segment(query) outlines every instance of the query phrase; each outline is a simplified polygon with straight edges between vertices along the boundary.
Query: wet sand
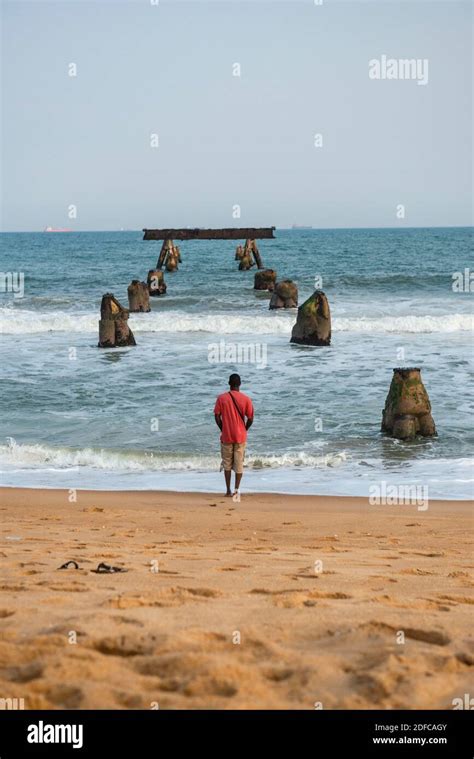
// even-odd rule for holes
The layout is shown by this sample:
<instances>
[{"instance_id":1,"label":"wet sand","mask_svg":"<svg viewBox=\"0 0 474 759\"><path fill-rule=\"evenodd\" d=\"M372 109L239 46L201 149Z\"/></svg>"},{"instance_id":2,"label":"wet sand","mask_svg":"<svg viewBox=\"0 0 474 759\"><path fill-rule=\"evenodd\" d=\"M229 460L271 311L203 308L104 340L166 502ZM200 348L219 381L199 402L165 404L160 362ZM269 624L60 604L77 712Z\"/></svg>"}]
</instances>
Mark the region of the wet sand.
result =
<instances>
[{"instance_id":1,"label":"wet sand","mask_svg":"<svg viewBox=\"0 0 474 759\"><path fill-rule=\"evenodd\" d=\"M0 657L0 698L23 698L25 708L253 709L315 709L419 708L452 709L452 700L472 691L474 644L472 639L473 561L469 538L472 527L472 503L431 501L428 511L418 511L416 506L371 506L362 498L244 494L239 504L215 494L77 491L77 502L69 502L69 491L0 489L1 534ZM129 570L123 573L97 574L91 571L101 562ZM80 569L57 570L67 560L77 560Z\"/></svg>"}]
</instances>

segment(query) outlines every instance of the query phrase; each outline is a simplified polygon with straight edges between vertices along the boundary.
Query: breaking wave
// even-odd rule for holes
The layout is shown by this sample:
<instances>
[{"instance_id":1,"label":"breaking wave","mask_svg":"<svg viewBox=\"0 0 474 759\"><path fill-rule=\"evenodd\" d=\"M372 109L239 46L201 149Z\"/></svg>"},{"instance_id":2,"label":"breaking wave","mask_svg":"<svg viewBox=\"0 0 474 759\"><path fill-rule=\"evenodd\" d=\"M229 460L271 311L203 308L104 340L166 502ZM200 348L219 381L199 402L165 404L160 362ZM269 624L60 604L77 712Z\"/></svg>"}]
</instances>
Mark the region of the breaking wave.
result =
<instances>
[{"instance_id":1,"label":"breaking wave","mask_svg":"<svg viewBox=\"0 0 474 759\"><path fill-rule=\"evenodd\" d=\"M122 451L90 448L76 449L64 447L51 447L38 444L17 444L14 439L9 438L7 444L0 446L0 467L6 468L10 471L15 468L24 469L76 470L82 467L98 470L119 472L182 471L218 471L220 463L219 456L201 455L192 455L185 453L156 453L140 451ZM247 469L258 469L286 467L324 468L337 466L347 460L346 452L317 456L300 451L285 453L281 455L249 455L246 459Z\"/></svg>"},{"instance_id":2,"label":"breaking wave","mask_svg":"<svg viewBox=\"0 0 474 759\"><path fill-rule=\"evenodd\" d=\"M130 325L134 332L173 333L199 332L218 334L264 334L285 335L289 334L296 318L294 310L290 313L265 315L252 313L243 315L221 314L184 314L180 312L167 311L144 314L131 314ZM333 318L332 327L334 332L375 333L450 333L474 330L474 314L448 314L444 315L411 315L349 318L345 317ZM74 313L67 311L60 311L44 313L5 307L0 309L0 334L31 334L53 332L84 333L98 333L98 315L86 312Z\"/></svg>"}]
</instances>

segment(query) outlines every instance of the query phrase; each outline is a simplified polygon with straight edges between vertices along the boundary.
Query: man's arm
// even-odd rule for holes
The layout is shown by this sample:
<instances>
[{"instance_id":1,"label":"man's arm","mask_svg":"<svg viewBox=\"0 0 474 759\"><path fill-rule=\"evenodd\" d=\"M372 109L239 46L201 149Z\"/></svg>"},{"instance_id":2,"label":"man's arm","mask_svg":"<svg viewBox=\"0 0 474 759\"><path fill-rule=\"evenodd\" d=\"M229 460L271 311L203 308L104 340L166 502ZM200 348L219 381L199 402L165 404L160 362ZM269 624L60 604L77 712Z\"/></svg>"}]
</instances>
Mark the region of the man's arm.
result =
<instances>
[{"instance_id":1,"label":"man's arm","mask_svg":"<svg viewBox=\"0 0 474 759\"><path fill-rule=\"evenodd\" d=\"M254 410L253 405L250 399L248 397L247 401L246 410L245 416L246 414L247 420L245 426L246 430L248 431L252 425L254 420Z\"/></svg>"},{"instance_id":2,"label":"man's arm","mask_svg":"<svg viewBox=\"0 0 474 759\"><path fill-rule=\"evenodd\" d=\"M221 414L215 414L215 420L217 425L222 432L222 418Z\"/></svg>"}]
</instances>

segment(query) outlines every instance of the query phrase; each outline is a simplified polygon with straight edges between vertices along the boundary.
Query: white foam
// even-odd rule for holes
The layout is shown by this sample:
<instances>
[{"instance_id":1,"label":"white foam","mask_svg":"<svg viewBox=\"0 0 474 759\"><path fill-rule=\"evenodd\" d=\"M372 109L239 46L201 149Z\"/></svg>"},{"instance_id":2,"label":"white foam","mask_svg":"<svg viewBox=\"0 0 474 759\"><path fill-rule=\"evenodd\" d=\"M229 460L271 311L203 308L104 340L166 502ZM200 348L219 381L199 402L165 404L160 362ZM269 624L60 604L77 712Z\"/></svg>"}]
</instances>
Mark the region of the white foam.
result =
<instances>
[{"instance_id":1,"label":"white foam","mask_svg":"<svg viewBox=\"0 0 474 759\"><path fill-rule=\"evenodd\" d=\"M391 316L372 318L363 317L353 319L347 318L333 319L333 331L367 333L451 333L461 331L474 331L474 314L449 314L447 315L408 315L395 317Z\"/></svg>"},{"instance_id":2,"label":"white foam","mask_svg":"<svg viewBox=\"0 0 474 759\"><path fill-rule=\"evenodd\" d=\"M75 449L63 447L56 448L39 444L18 444L10 437L7 444L0 446L0 467L6 471L14 469L39 469L60 470L85 468L115 472L202 471L218 471L221 459L217 456L161 453L134 451L116 451L109 449L97 449L91 448ZM287 453L280 455L249 455L246 459L247 468L256 470L286 467L325 468L337 466L346 460L347 456L345 452L316 456L300 451Z\"/></svg>"},{"instance_id":3,"label":"white foam","mask_svg":"<svg viewBox=\"0 0 474 759\"><path fill-rule=\"evenodd\" d=\"M131 314L130 325L134 332L173 333L200 332L218 334L256 334L289 335L296 318L295 312L279 314L250 314L234 315L229 313L187 314L177 311L155 312L145 314ZM333 318L332 326L333 332L376 333L448 333L474 331L474 315L457 313L442 315L413 315L342 318ZM25 310L7 306L0 309L0 334L30 334L51 332L86 333L96 334L98 330L98 314L87 312L54 311L45 313Z\"/></svg>"},{"instance_id":4,"label":"white foam","mask_svg":"<svg viewBox=\"0 0 474 759\"><path fill-rule=\"evenodd\" d=\"M54 448L40 445L18 445L11 439L8 446L0 446L0 470L2 485L10 487L77 488L97 490L160 490L222 492L223 478L217 457L181 457L159 454L151 458L140 452L122 453L106 450ZM470 458L421 460L409 462L402 473L398 467L387 469L383 461L372 460L370 469L360 466L361 460L342 452L334 455L317 457L298 452L279 456L250 457L251 465L246 469L244 492L269 492L367 496L369 483L381 479L390 484L399 485L403 483L428 485L430 501L438 498L467 500L473 497L472 473L474 461ZM336 475L333 468L336 464L338 468ZM110 477L103 476L108 469Z\"/></svg>"}]
</instances>

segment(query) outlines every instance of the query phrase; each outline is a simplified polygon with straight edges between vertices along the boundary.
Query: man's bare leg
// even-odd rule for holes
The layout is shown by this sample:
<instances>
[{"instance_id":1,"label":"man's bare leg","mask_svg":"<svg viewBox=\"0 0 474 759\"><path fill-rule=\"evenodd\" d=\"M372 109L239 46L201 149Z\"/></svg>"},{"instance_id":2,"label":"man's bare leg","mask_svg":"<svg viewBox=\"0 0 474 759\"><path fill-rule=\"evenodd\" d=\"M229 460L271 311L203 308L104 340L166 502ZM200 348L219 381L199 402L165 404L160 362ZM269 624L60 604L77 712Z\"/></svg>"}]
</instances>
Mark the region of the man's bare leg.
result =
<instances>
[{"instance_id":1,"label":"man's bare leg","mask_svg":"<svg viewBox=\"0 0 474 759\"><path fill-rule=\"evenodd\" d=\"M225 469L224 473L225 477L226 489L226 494L225 494L227 497L232 496L231 487L231 476L232 472L231 470L227 471Z\"/></svg>"},{"instance_id":2,"label":"man's bare leg","mask_svg":"<svg viewBox=\"0 0 474 759\"><path fill-rule=\"evenodd\" d=\"M235 492L239 490L241 479L242 481L242 473L235 473Z\"/></svg>"}]
</instances>

